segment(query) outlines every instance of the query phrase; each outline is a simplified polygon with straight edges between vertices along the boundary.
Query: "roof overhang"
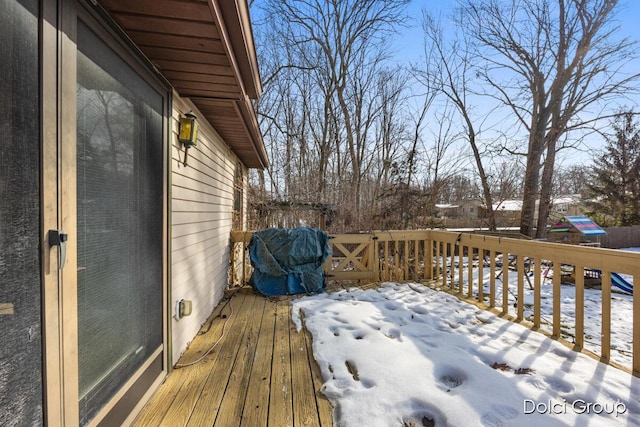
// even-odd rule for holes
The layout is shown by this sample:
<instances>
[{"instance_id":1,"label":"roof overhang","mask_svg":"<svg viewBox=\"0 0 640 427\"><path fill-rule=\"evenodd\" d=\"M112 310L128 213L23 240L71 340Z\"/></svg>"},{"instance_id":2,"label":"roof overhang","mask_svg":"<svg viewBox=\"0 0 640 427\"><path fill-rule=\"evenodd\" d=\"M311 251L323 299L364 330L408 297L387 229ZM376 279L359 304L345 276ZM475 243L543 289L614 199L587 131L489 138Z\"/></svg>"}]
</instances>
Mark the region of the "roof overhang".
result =
<instances>
[{"instance_id":1,"label":"roof overhang","mask_svg":"<svg viewBox=\"0 0 640 427\"><path fill-rule=\"evenodd\" d=\"M181 97L189 98L245 165L250 168L264 168L268 166L268 159L251 99L258 99L262 90L247 0L107 0L99 0L100 4L122 28L141 51L172 85Z\"/></svg>"}]
</instances>

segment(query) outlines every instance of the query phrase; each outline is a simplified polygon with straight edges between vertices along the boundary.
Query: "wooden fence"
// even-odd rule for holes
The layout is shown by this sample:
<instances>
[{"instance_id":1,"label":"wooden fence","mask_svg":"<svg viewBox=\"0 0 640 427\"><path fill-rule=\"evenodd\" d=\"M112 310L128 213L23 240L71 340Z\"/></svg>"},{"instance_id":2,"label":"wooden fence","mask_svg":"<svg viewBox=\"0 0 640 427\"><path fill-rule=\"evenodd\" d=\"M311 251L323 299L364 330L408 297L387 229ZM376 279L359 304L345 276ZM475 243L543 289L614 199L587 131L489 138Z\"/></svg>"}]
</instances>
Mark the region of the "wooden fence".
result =
<instances>
[{"instance_id":1,"label":"wooden fence","mask_svg":"<svg viewBox=\"0 0 640 427\"><path fill-rule=\"evenodd\" d=\"M611 363L611 343L612 278L619 274L632 275L634 283L640 284L640 253L474 234L449 232L436 230L413 231L378 231L369 233L335 235L330 240L333 254L323 266L329 280L416 282L428 283L516 322L520 322L566 343L570 342L575 350L583 351L587 342L596 341L596 350L585 352L594 354L604 362ZM252 273L246 248L252 232L231 232L232 251L230 274L230 287L244 284ZM630 366L613 364L640 377L640 287L633 287L633 314L626 324L616 326L632 329L631 358ZM601 313L585 313L585 282L593 271L601 278ZM571 279L575 287L575 302L572 308L574 325L567 325L561 310L561 285ZM549 319L541 315L541 291L543 282L548 280L552 289L552 313ZM596 316L601 324L600 337L585 337L585 320ZM532 301L525 302L525 284L533 293ZM525 318L525 304L533 315ZM573 331L570 336L565 332L569 329Z\"/></svg>"},{"instance_id":2,"label":"wooden fence","mask_svg":"<svg viewBox=\"0 0 640 427\"><path fill-rule=\"evenodd\" d=\"M640 225L634 225L636 226L618 227L606 227L604 228L607 233L608 234L600 238L603 247L610 248L619 248L640 247Z\"/></svg>"}]
</instances>

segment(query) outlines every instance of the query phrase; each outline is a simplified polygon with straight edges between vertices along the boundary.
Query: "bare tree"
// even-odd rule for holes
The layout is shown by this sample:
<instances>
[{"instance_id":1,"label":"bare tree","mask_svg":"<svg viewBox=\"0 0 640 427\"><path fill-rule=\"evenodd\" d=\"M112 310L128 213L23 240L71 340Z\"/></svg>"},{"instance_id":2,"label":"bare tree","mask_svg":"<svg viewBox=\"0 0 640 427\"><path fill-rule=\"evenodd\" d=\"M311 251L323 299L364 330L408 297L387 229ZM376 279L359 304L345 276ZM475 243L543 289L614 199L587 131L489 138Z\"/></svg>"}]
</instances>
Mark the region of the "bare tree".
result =
<instances>
[{"instance_id":1,"label":"bare tree","mask_svg":"<svg viewBox=\"0 0 640 427\"><path fill-rule=\"evenodd\" d=\"M459 22L477 42L477 62L482 61L486 67L478 72L491 89L490 95L509 108L513 116L528 133L528 142L523 193L523 207L520 225L521 233L544 238L550 206L556 152L564 146L561 142L568 132L587 128L608 115L601 112L609 102L626 96L637 89L634 85L640 74L623 74L623 66L636 58L635 42L615 38L617 28L612 24L618 0L529 0L511 1L489 0L463 0ZM540 198L537 229L534 234L534 212L538 191Z\"/></svg>"},{"instance_id":2,"label":"bare tree","mask_svg":"<svg viewBox=\"0 0 640 427\"><path fill-rule=\"evenodd\" d=\"M480 127L478 123L472 116L472 107L470 99L470 85L475 74L474 67L465 42L460 39L455 39L449 44L444 40L441 24L428 14L423 15L423 29L426 41L425 46L425 55L426 61L425 68L416 68L417 75L421 76L420 80L425 86L434 85L456 108L461 119L466 139L471 149L482 189L483 198L487 208L486 212L489 230L495 230L496 226L491 190L483 159L482 147L479 139Z\"/></svg>"},{"instance_id":3,"label":"bare tree","mask_svg":"<svg viewBox=\"0 0 640 427\"><path fill-rule=\"evenodd\" d=\"M290 121L279 121L287 126L279 130L282 135L294 136L301 148L301 157L318 159L313 165L320 173L320 179L316 181L316 194L323 194L327 183L337 176L341 194L337 196L349 201L355 222L354 227L358 227L362 202L361 187L363 181L371 171L375 155L375 125L383 113L381 104L377 102L378 76L383 73L388 53L386 49L388 37L403 20L403 9L409 0L269 0L266 12L273 22L272 29L279 39L273 42L288 53L278 67L273 67L275 79L289 71L296 74L295 78L315 89L310 92L299 86L290 96L300 98L284 104L287 108L296 104L297 110L287 109L294 114L288 118L297 121L297 127ZM309 170L309 178L319 178ZM284 138L286 149L291 140ZM283 165L286 172L293 164ZM267 78L265 88L272 82Z\"/></svg>"}]
</instances>

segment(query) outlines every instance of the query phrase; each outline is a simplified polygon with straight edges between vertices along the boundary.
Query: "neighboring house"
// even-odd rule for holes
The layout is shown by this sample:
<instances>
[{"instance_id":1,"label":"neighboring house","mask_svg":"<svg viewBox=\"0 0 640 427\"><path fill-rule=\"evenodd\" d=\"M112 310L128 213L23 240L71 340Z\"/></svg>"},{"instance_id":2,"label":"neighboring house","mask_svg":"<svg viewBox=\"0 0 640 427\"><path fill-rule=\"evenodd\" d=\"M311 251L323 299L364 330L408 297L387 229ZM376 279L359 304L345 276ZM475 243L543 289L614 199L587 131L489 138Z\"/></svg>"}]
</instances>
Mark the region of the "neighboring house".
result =
<instances>
[{"instance_id":1,"label":"neighboring house","mask_svg":"<svg viewBox=\"0 0 640 427\"><path fill-rule=\"evenodd\" d=\"M455 218L462 219L464 218L475 219L479 218L482 211L482 201L479 199L464 199L452 204L435 204L437 218Z\"/></svg>"},{"instance_id":2,"label":"neighboring house","mask_svg":"<svg viewBox=\"0 0 640 427\"><path fill-rule=\"evenodd\" d=\"M442 222L438 226L449 228L479 228L483 226L483 216L484 210L481 199L473 198L459 200L452 204L435 204L436 217Z\"/></svg>"},{"instance_id":3,"label":"neighboring house","mask_svg":"<svg viewBox=\"0 0 640 427\"><path fill-rule=\"evenodd\" d=\"M585 207L582 203L582 198L580 194L576 194L572 195L561 195L552 199L552 210L550 216L550 221L552 222L565 216L576 216L583 215Z\"/></svg>"},{"instance_id":4,"label":"neighboring house","mask_svg":"<svg viewBox=\"0 0 640 427\"><path fill-rule=\"evenodd\" d=\"M522 200L503 200L493 205L493 207L496 223L500 227L513 227L519 225L522 208ZM537 208L536 213L537 215Z\"/></svg>"},{"instance_id":5,"label":"neighboring house","mask_svg":"<svg viewBox=\"0 0 640 427\"><path fill-rule=\"evenodd\" d=\"M481 218L483 211L483 207L484 203L482 199L474 198L469 199L461 200L457 203L459 207L458 213L459 217L471 218L474 219Z\"/></svg>"},{"instance_id":6,"label":"neighboring house","mask_svg":"<svg viewBox=\"0 0 640 427\"><path fill-rule=\"evenodd\" d=\"M435 218L458 218L459 206L455 204L435 204Z\"/></svg>"},{"instance_id":7,"label":"neighboring house","mask_svg":"<svg viewBox=\"0 0 640 427\"><path fill-rule=\"evenodd\" d=\"M583 215L583 207L580 195L564 195L553 198L552 202L551 211L549 217L549 225L553 224L559 219L565 216L579 215ZM522 200L505 200L498 203L494 204L494 210L496 214L496 220L499 225L504 226L516 226L519 224L522 207ZM536 201L534 216L534 221L537 221L538 209L539 202Z\"/></svg>"},{"instance_id":8,"label":"neighboring house","mask_svg":"<svg viewBox=\"0 0 640 427\"><path fill-rule=\"evenodd\" d=\"M0 145L0 330L0 425L120 425L131 419L163 379L222 297L227 284L230 230L245 226L247 169L267 167L268 162L251 99L260 96L261 87L246 0L179 1L171 0L3 0L0 4L0 124L4 140ZM179 120L191 111L199 118L198 144L190 149L185 166L185 148L178 142ZM191 301L191 315L176 320L178 308L189 311L189 303L178 305L179 300Z\"/></svg>"}]
</instances>

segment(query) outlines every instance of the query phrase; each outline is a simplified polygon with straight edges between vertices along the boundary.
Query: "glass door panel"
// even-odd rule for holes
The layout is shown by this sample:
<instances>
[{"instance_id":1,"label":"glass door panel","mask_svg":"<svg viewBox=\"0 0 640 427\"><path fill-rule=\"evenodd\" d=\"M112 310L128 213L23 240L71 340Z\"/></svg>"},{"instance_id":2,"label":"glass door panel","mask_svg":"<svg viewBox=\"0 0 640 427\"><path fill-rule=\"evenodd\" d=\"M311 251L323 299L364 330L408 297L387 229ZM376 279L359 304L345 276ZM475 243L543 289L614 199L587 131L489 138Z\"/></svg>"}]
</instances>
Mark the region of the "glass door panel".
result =
<instances>
[{"instance_id":1,"label":"glass door panel","mask_svg":"<svg viewBox=\"0 0 640 427\"><path fill-rule=\"evenodd\" d=\"M79 20L78 24L77 83L77 246L78 340L79 390L81 424L86 424L162 344L163 306L163 117L164 95L155 90L90 29Z\"/></svg>"}]
</instances>

